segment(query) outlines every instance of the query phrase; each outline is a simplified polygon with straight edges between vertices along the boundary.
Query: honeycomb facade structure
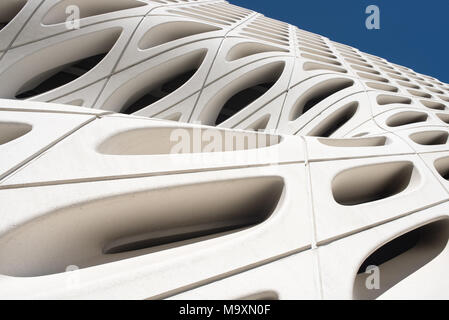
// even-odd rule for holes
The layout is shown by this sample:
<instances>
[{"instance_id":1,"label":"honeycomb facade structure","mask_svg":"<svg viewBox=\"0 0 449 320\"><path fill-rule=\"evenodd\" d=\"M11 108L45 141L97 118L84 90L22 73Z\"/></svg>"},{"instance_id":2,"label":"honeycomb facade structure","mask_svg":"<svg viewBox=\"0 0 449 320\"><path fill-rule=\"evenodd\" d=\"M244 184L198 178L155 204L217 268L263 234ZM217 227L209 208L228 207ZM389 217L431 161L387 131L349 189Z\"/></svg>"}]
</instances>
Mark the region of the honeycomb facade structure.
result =
<instances>
[{"instance_id":1,"label":"honeycomb facade structure","mask_svg":"<svg viewBox=\"0 0 449 320\"><path fill-rule=\"evenodd\" d=\"M449 84L357 49L223 1L135 0L3 0L0 4L0 264L0 298L129 299L301 299L448 298L449 281L444 273L449 260L449 126ZM182 139L187 138L188 148L178 147ZM78 12L80 19L67 19Z\"/></svg>"}]
</instances>

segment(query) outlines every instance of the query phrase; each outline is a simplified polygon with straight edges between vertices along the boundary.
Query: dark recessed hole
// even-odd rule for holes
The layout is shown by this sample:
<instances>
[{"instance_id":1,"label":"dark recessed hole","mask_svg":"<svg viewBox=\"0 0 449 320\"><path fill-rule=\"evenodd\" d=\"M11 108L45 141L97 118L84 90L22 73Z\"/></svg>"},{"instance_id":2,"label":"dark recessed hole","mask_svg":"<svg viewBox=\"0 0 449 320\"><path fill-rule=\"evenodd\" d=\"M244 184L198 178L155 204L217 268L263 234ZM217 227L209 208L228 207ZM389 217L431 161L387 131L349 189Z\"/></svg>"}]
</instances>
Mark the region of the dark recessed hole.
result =
<instances>
[{"instance_id":1,"label":"dark recessed hole","mask_svg":"<svg viewBox=\"0 0 449 320\"><path fill-rule=\"evenodd\" d=\"M360 267L357 274L365 273L367 267L371 265L375 266L379 266L388 261L400 255L414 247L415 247L419 240L419 229L407 233L389 242L377 250L366 259Z\"/></svg>"},{"instance_id":2,"label":"dark recessed hole","mask_svg":"<svg viewBox=\"0 0 449 320\"><path fill-rule=\"evenodd\" d=\"M259 84L241 91L236 94L228 100L221 110L215 123L217 125L225 121L259 98L267 92L275 83L275 81L270 82Z\"/></svg>"},{"instance_id":3,"label":"dark recessed hole","mask_svg":"<svg viewBox=\"0 0 449 320\"><path fill-rule=\"evenodd\" d=\"M395 127L407 125L415 123L418 123L427 121L428 117L426 113L410 111L404 111L406 112L401 112L394 115L389 118L386 122L386 124L390 127Z\"/></svg>"},{"instance_id":4,"label":"dark recessed hole","mask_svg":"<svg viewBox=\"0 0 449 320\"><path fill-rule=\"evenodd\" d=\"M445 249L447 245L449 234L449 219L444 219L432 222L401 235L383 245L366 258L360 267L354 283L353 294L353 299L376 299L402 281L406 281L407 277L418 271L440 255ZM368 266L375 266L379 268L379 289L373 290L369 290L366 285L367 278L373 273L366 273ZM419 297L419 291L414 295Z\"/></svg>"},{"instance_id":5,"label":"dark recessed hole","mask_svg":"<svg viewBox=\"0 0 449 320\"><path fill-rule=\"evenodd\" d=\"M49 71L46 74L45 80L38 82L38 84L32 88L25 91L19 91L20 93L16 95L16 99L26 99L52 90L67 84L73 81L87 73L103 60L107 53L108 52L90 57ZM35 82L36 79L31 81Z\"/></svg>"},{"instance_id":6,"label":"dark recessed hole","mask_svg":"<svg viewBox=\"0 0 449 320\"><path fill-rule=\"evenodd\" d=\"M293 108L290 114L290 121L296 120L300 116L327 98L341 91L354 85L354 81L350 79L344 78L336 78L327 80L320 83L308 90L302 95Z\"/></svg>"},{"instance_id":7,"label":"dark recessed hole","mask_svg":"<svg viewBox=\"0 0 449 320\"><path fill-rule=\"evenodd\" d=\"M229 85L229 90L225 89L219 96L224 95L230 95L230 98L222 97L218 98L225 101L214 122L216 126L227 120L252 103L260 98L268 91L269 91L278 80L282 74L285 64L276 62L252 71ZM240 83L240 86L236 86Z\"/></svg>"},{"instance_id":8,"label":"dark recessed hole","mask_svg":"<svg viewBox=\"0 0 449 320\"><path fill-rule=\"evenodd\" d=\"M324 137L330 137L334 133L352 118L355 114L358 108L359 104L358 102L352 102L340 108L325 119L308 134L309 136Z\"/></svg>"},{"instance_id":9,"label":"dark recessed hole","mask_svg":"<svg viewBox=\"0 0 449 320\"><path fill-rule=\"evenodd\" d=\"M169 61L154 68L150 69L139 75L114 92L106 103L105 109L113 110L122 104L123 107L117 111L127 114L132 114L151 105L175 92L191 79L199 69L207 53L205 50L198 50Z\"/></svg>"},{"instance_id":10,"label":"dark recessed hole","mask_svg":"<svg viewBox=\"0 0 449 320\"><path fill-rule=\"evenodd\" d=\"M194 69L172 77L172 78L167 80L167 82L161 84L156 88L154 88L148 93L121 111L121 113L127 114L131 114L136 112L154 103L167 96L175 91L188 81L196 72L197 68Z\"/></svg>"},{"instance_id":11,"label":"dark recessed hole","mask_svg":"<svg viewBox=\"0 0 449 320\"><path fill-rule=\"evenodd\" d=\"M410 135L410 139L414 141L416 143L422 145L442 145L447 143L448 137L448 132L444 131L423 131L425 132L421 132L415 133Z\"/></svg>"},{"instance_id":12,"label":"dark recessed hole","mask_svg":"<svg viewBox=\"0 0 449 320\"><path fill-rule=\"evenodd\" d=\"M22 59L6 72L8 75L13 76L8 95L22 99L31 97L57 88L83 76L85 74L96 67L111 50L120 36L122 29L118 27L88 33L54 45L46 47ZM53 58L48 59L49 56Z\"/></svg>"},{"instance_id":13,"label":"dark recessed hole","mask_svg":"<svg viewBox=\"0 0 449 320\"><path fill-rule=\"evenodd\" d=\"M175 95L178 90L194 78L196 73L201 66L207 54L207 49L198 49L159 64L151 68L146 69L141 73L126 81L111 94L102 105L101 109L130 114L143 111L147 107L169 96Z\"/></svg>"},{"instance_id":14,"label":"dark recessed hole","mask_svg":"<svg viewBox=\"0 0 449 320\"><path fill-rule=\"evenodd\" d=\"M19 13L24 6L26 4L27 0L2 0L0 3L0 30L2 30L9 22L13 20L15 16Z\"/></svg>"},{"instance_id":15,"label":"dark recessed hole","mask_svg":"<svg viewBox=\"0 0 449 320\"><path fill-rule=\"evenodd\" d=\"M410 184L414 170L413 162L396 162L368 165L354 168L346 170L338 174L332 181L332 190L335 201L340 204L346 206L352 206L384 199L397 194L405 190Z\"/></svg>"},{"instance_id":16,"label":"dark recessed hole","mask_svg":"<svg viewBox=\"0 0 449 320\"><path fill-rule=\"evenodd\" d=\"M58 209L17 227L0 237L0 274L18 277L35 277L65 272L67 265L75 265L81 268L85 268L150 254L235 233L257 225L267 220L276 209L283 193L285 183L281 177L268 176L183 185L159 189L152 186L143 191L97 199L81 204ZM33 255L28 251L33 247Z\"/></svg>"},{"instance_id":17,"label":"dark recessed hole","mask_svg":"<svg viewBox=\"0 0 449 320\"><path fill-rule=\"evenodd\" d=\"M7 122L0 122L0 145L2 145L12 141L19 138L23 136L32 130L32 126L28 124L23 123Z\"/></svg>"},{"instance_id":18,"label":"dark recessed hole","mask_svg":"<svg viewBox=\"0 0 449 320\"><path fill-rule=\"evenodd\" d=\"M435 167L437 171L444 179L449 180L449 157L445 157L439 159L434 162Z\"/></svg>"}]
</instances>

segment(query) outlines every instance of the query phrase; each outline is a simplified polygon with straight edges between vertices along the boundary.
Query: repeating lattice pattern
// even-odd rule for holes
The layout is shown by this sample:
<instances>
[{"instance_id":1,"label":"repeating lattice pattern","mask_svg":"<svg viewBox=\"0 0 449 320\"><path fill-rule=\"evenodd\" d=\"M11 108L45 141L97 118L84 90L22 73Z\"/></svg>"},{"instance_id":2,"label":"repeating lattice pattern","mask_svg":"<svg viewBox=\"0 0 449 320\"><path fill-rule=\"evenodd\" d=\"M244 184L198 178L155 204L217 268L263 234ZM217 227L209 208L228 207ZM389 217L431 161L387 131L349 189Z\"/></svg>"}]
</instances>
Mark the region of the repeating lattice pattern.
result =
<instances>
[{"instance_id":1,"label":"repeating lattice pattern","mask_svg":"<svg viewBox=\"0 0 449 320\"><path fill-rule=\"evenodd\" d=\"M133 0L3 0L0 4L0 188L0 298L243 298L262 299L341 298L345 299L447 297L449 284L445 272L449 257L449 202L449 85L351 47L223 1ZM200 137L200 145L173 155L172 133L179 129L189 137ZM380 266L381 289L369 291L365 285L367 265ZM68 29L66 7L74 5L81 10L80 29ZM208 149L212 137L221 141L231 139L233 143ZM82 269L75 272L63 272L75 266Z\"/></svg>"}]
</instances>

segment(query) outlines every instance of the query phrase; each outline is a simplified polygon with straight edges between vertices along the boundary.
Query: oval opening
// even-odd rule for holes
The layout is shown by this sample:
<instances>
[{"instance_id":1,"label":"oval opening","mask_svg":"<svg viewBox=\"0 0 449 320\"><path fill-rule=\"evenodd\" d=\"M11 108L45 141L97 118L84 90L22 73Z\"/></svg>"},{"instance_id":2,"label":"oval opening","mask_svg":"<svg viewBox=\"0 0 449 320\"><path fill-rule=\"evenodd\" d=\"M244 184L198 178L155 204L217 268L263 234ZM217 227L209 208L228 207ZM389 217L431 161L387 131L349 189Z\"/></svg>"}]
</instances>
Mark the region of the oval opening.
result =
<instances>
[{"instance_id":1,"label":"oval opening","mask_svg":"<svg viewBox=\"0 0 449 320\"><path fill-rule=\"evenodd\" d=\"M437 114L438 118L442 121L448 124L449 124L449 114L444 114L441 113Z\"/></svg>"},{"instance_id":2,"label":"oval opening","mask_svg":"<svg viewBox=\"0 0 449 320\"><path fill-rule=\"evenodd\" d=\"M448 96L438 95L439 98L444 101L449 102L449 97Z\"/></svg>"},{"instance_id":3,"label":"oval opening","mask_svg":"<svg viewBox=\"0 0 449 320\"><path fill-rule=\"evenodd\" d=\"M430 94L420 91L410 89L408 90L407 90L410 94L418 97L429 98L433 97Z\"/></svg>"},{"instance_id":4,"label":"oval opening","mask_svg":"<svg viewBox=\"0 0 449 320\"><path fill-rule=\"evenodd\" d=\"M370 74L361 72L357 72L357 75L362 78L365 79L381 82L387 83L390 81L387 79L379 76L373 75L375 74Z\"/></svg>"},{"instance_id":5,"label":"oval opening","mask_svg":"<svg viewBox=\"0 0 449 320\"><path fill-rule=\"evenodd\" d=\"M438 102L426 100L420 100L420 101L425 107L436 110L445 110L446 108L447 107L443 104Z\"/></svg>"},{"instance_id":6,"label":"oval opening","mask_svg":"<svg viewBox=\"0 0 449 320\"><path fill-rule=\"evenodd\" d=\"M449 157L442 157L444 158L437 159L434 163L435 168L437 171L441 176L443 178L449 181Z\"/></svg>"},{"instance_id":7,"label":"oval opening","mask_svg":"<svg viewBox=\"0 0 449 320\"><path fill-rule=\"evenodd\" d=\"M347 58L345 58L346 61L351 64L355 64L363 67L369 68L373 68L373 66L367 63L364 63L358 60Z\"/></svg>"},{"instance_id":8,"label":"oval opening","mask_svg":"<svg viewBox=\"0 0 449 320\"><path fill-rule=\"evenodd\" d=\"M284 49L277 47L255 42L243 42L245 43L240 43L231 48L226 57L227 61L234 61L246 57L257 54L269 52L281 52L286 53L289 51Z\"/></svg>"},{"instance_id":9,"label":"oval opening","mask_svg":"<svg viewBox=\"0 0 449 320\"><path fill-rule=\"evenodd\" d=\"M387 91L392 92L398 92L398 88L393 86L380 83L372 82L367 82L366 85L371 88L377 90Z\"/></svg>"},{"instance_id":10,"label":"oval opening","mask_svg":"<svg viewBox=\"0 0 449 320\"><path fill-rule=\"evenodd\" d=\"M347 139L318 139L319 142L325 145L335 147L348 147L352 148L357 147L372 147L385 146L388 138L381 136L378 137L361 138L353 139L355 138Z\"/></svg>"},{"instance_id":11,"label":"oval opening","mask_svg":"<svg viewBox=\"0 0 449 320\"><path fill-rule=\"evenodd\" d=\"M67 266L76 265L81 269L145 255L223 236L253 227L266 221L275 211L282 197L284 186L283 178L273 176L268 176L183 185L159 189L153 188L138 192L99 199L49 212L25 224L18 226L0 238L0 274L16 277L35 277L65 272Z\"/></svg>"},{"instance_id":12,"label":"oval opening","mask_svg":"<svg viewBox=\"0 0 449 320\"><path fill-rule=\"evenodd\" d=\"M119 133L108 138L97 147L97 151L102 154L113 155L151 155L174 154L225 152L239 151L268 147L278 144L281 140L280 136L253 132L236 131L215 129L216 128L203 129L167 127L149 128L135 129Z\"/></svg>"},{"instance_id":13,"label":"oval opening","mask_svg":"<svg viewBox=\"0 0 449 320\"><path fill-rule=\"evenodd\" d=\"M329 54L333 54L334 53L330 50L329 50L327 46L322 46L314 44L313 44L310 42L305 41L301 40L299 40L299 45L302 46L322 52Z\"/></svg>"},{"instance_id":14,"label":"oval opening","mask_svg":"<svg viewBox=\"0 0 449 320\"><path fill-rule=\"evenodd\" d=\"M176 92L180 88L190 80L191 80L202 64L208 51L204 49L200 49L173 59L147 70L131 79L114 91L104 104L102 109L110 110L128 114L133 114Z\"/></svg>"},{"instance_id":15,"label":"oval opening","mask_svg":"<svg viewBox=\"0 0 449 320\"><path fill-rule=\"evenodd\" d=\"M414 133L409 136L411 140L418 144L423 145L443 145L447 143L448 137L449 136L448 132L444 131L423 131L425 132L420 132Z\"/></svg>"},{"instance_id":16,"label":"oval opening","mask_svg":"<svg viewBox=\"0 0 449 320\"><path fill-rule=\"evenodd\" d=\"M176 21L159 24L153 27L143 36L139 43L139 48L143 50L151 48L173 41L191 36L215 31L222 30L221 28L211 25L201 23L197 22L187 21Z\"/></svg>"},{"instance_id":17,"label":"oval opening","mask_svg":"<svg viewBox=\"0 0 449 320\"><path fill-rule=\"evenodd\" d=\"M8 122L0 122L0 146L19 138L30 132L32 130L32 126L28 124L24 123Z\"/></svg>"},{"instance_id":18,"label":"oval opening","mask_svg":"<svg viewBox=\"0 0 449 320\"><path fill-rule=\"evenodd\" d=\"M18 99L26 99L53 90L69 83L81 77L97 66L105 57L116 43L121 33L122 28L113 28L111 29L92 33L59 44L45 49L30 56L20 62L21 65L36 64L36 61L43 61L41 70L30 79L26 81L17 92L15 96ZM49 60L48 57L56 57ZM32 70L38 70L34 66ZM70 51L70 55L65 53Z\"/></svg>"},{"instance_id":19,"label":"oval opening","mask_svg":"<svg viewBox=\"0 0 449 320\"><path fill-rule=\"evenodd\" d=\"M329 116L319 123L313 130L309 132L308 136L325 137L329 137L333 134L350 120L354 116L357 111L359 106L359 102L351 102L342 107L335 111Z\"/></svg>"},{"instance_id":20,"label":"oval opening","mask_svg":"<svg viewBox=\"0 0 449 320\"><path fill-rule=\"evenodd\" d=\"M337 59L337 58L335 55L321 51L310 48L304 47L299 47L299 50L302 51L315 55L321 56L326 58Z\"/></svg>"},{"instance_id":21,"label":"oval opening","mask_svg":"<svg viewBox=\"0 0 449 320\"><path fill-rule=\"evenodd\" d=\"M244 27L242 30L252 34L260 35L260 36L284 42L287 44L289 40L288 37L277 34L271 31L264 31L267 29L262 29L258 27L256 28L249 26L251 27Z\"/></svg>"},{"instance_id":22,"label":"oval opening","mask_svg":"<svg viewBox=\"0 0 449 320\"><path fill-rule=\"evenodd\" d=\"M341 91L354 85L354 81L350 79L346 78L334 78L322 82L316 85L305 92L298 100L292 109L290 113L289 121L294 121L313 107L329 97Z\"/></svg>"},{"instance_id":23,"label":"oval opening","mask_svg":"<svg viewBox=\"0 0 449 320\"><path fill-rule=\"evenodd\" d=\"M377 103L380 105L399 104L411 104L412 102L413 101L409 98L404 97L400 96L390 95L379 95L377 98Z\"/></svg>"},{"instance_id":24,"label":"oval opening","mask_svg":"<svg viewBox=\"0 0 449 320\"><path fill-rule=\"evenodd\" d=\"M306 71L325 70L342 73L347 73L347 70L337 67L330 65L326 65L318 63L312 62L307 62L303 64L303 69Z\"/></svg>"},{"instance_id":25,"label":"oval opening","mask_svg":"<svg viewBox=\"0 0 449 320\"><path fill-rule=\"evenodd\" d=\"M405 82L410 82L410 79L407 78L402 76L401 75L400 73L396 74L390 73L394 71L389 71L391 72L387 72L387 75L392 78L398 80Z\"/></svg>"},{"instance_id":26,"label":"oval opening","mask_svg":"<svg viewBox=\"0 0 449 320\"><path fill-rule=\"evenodd\" d=\"M281 76L285 66L285 62L274 62L246 73L226 86L216 95L209 101L202 114L203 124L212 124L219 125L239 112L252 103L258 100L274 86Z\"/></svg>"},{"instance_id":27,"label":"oval opening","mask_svg":"<svg viewBox=\"0 0 449 320\"><path fill-rule=\"evenodd\" d=\"M323 56L318 56L306 53L301 53L301 57L305 58L306 59L314 60L319 62L324 63L340 66L341 66L341 63L339 61L322 57Z\"/></svg>"},{"instance_id":28,"label":"oval opening","mask_svg":"<svg viewBox=\"0 0 449 320\"><path fill-rule=\"evenodd\" d=\"M356 275L353 288L353 298L360 300L376 299L391 289L400 282L405 281L408 277L417 272L441 254L446 251L449 235L449 219L445 218L437 221L432 222L400 235L381 246L363 261ZM374 273L368 271L374 266L378 268L379 276L379 289L373 290L369 290L366 285L367 278ZM432 285L431 279L426 279L426 286ZM415 295L418 299L419 295L419 289Z\"/></svg>"},{"instance_id":29,"label":"oval opening","mask_svg":"<svg viewBox=\"0 0 449 320\"><path fill-rule=\"evenodd\" d=\"M438 89L433 88L429 87L426 89L434 93L439 94L444 94L444 92Z\"/></svg>"},{"instance_id":30,"label":"oval opening","mask_svg":"<svg viewBox=\"0 0 449 320\"><path fill-rule=\"evenodd\" d=\"M389 117L386 123L389 127L395 127L418 123L427 121L428 117L428 114L420 112L408 111L404 111L406 112L401 112Z\"/></svg>"},{"instance_id":31,"label":"oval opening","mask_svg":"<svg viewBox=\"0 0 449 320\"><path fill-rule=\"evenodd\" d=\"M398 80L397 83L402 86L409 88L416 89L420 89L420 87L418 85L408 82Z\"/></svg>"},{"instance_id":32,"label":"oval opening","mask_svg":"<svg viewBox=\"0 0 449 320\"><path fill-rule=\"evenodd\" d=\"M332 190L335 201L344 206L353 206L385 199L400 193L409 187L414 175L418 175L416 171L412 162L403 161L405 162L393 162L368 165L352 168L339 173L332 181Z\"/></svg>"},{"instance_id":33,"label":"oval opening","mask_svg":"<svg viewBox=\"0 0 449 320\"><path fill-rule=\"evenodd\" d=\"M201 21L205 21L210 23L224 25L228 26L232 25L232 22L229 22L229 19L221 19L220 17L208 15L201 12L192 11L193 10L186 10L189 8L182 8L183 10L184 11L171 9L167 11L168 13L178 15L184 16L190 18L197 19Z\"/></svg>"}]
</instances>

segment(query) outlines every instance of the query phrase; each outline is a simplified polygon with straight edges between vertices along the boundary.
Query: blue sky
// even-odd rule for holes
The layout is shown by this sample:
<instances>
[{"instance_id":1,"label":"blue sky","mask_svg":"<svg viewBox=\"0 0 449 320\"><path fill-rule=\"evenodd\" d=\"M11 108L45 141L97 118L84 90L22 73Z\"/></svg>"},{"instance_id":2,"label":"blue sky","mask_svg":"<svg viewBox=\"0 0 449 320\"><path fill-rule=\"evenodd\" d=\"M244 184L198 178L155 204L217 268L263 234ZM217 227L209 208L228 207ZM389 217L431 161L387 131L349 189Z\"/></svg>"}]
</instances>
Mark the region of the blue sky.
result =
<instances>
[{"instance_id":1,"label":"blue sky","mask_svg":"<svg viewBox=\"0 0 449 320\"><path fill-rule=\"evenodd\" d=\"M409 67L418 72L435 77L449 84L449 0L443 0L408 0L380 0L376 1L354 0L230 0L228 2L257 11L267 16L296 25L300 28L323 35L335 41L347 44L369 53L382 57L392 62ZM381 30L368 30L365 26L366 17L365 10L368 5L376 5L380 8L381 14L380 20Z\"/></svg>"}]
</instances>

